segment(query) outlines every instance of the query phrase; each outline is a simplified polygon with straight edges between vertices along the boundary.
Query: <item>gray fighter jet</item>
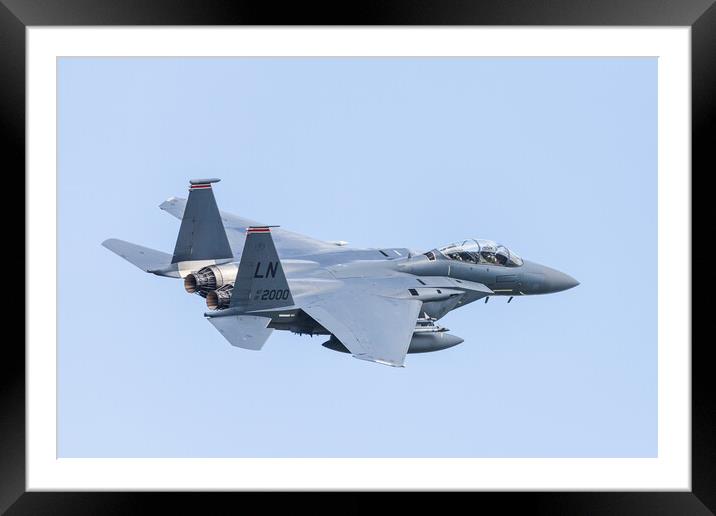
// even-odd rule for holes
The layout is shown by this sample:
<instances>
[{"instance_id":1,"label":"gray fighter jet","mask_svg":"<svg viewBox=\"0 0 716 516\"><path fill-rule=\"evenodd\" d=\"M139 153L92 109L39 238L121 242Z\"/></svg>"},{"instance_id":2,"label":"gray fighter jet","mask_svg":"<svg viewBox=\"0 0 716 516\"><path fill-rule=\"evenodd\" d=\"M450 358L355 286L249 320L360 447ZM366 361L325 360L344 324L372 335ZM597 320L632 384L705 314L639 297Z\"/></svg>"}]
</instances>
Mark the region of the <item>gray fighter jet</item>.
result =
<instances>
[{"instance_id":1,"label":"gray fighter jet","mask_svg":"<svg viewBox=\"0 0 716 516\"><path fill-rule=\"evenodd\" d=\"M106 240L103 245L144 271L157 275L182 279L186 292L203 296L209 310L204 315L233 346L259 351L274 329L303 334L329 336L323 347L351 354L356 358L402 368L406 354L436 351L460 344L464 340L449 333L436 322L450 311L484 298L507 296L509 302L516 296L555 293L580 284L567 274L520 258L515 252L490 240L470 239L421 253L404 248L361 249L348 247L344 241L331 242L321 241L274 226L268 226L218 210L211 186L220 179L196 179L190 181L188 200L171 197L159 206L182 221L173 255L116 239Z\"/></svg>"}]
</instances>

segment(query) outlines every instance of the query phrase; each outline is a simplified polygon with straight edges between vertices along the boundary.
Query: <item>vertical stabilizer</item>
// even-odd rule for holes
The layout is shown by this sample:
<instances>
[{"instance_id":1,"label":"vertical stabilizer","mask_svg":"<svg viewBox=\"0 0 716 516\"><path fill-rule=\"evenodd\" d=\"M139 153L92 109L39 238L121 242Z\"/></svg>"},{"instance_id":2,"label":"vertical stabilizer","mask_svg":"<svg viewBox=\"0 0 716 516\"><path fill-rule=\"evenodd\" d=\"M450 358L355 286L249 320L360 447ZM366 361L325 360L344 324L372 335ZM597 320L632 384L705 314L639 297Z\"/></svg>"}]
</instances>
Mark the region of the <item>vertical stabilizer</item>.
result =
<instances>
[{"instance_id":1,"label":"vertical stabilizer","mask_svg":"<svg viewBox=\"0 0 716 516\"><path fill-rule=\"evenodd\" d=\"M210 179L196 179L190 180L189 194L182 220L171 263L190 262L203 262L234 258L230 247L212 189L212 184L221 180L214 178Z\"/></svg>"},{"instance_id":2,"label":"vertical stabilizer","mask_svg":"<svg viewBox=\"0 0 716 516\"><path fill-rule=\"evenodd\" d=\"M279 258L272 238L269 226L254 226L247 229L245 243L240 262L239 269L232 295L230 307L234 307L243 312L268 309L293 305L293 299Z\"/></svg>"}]
</instances>

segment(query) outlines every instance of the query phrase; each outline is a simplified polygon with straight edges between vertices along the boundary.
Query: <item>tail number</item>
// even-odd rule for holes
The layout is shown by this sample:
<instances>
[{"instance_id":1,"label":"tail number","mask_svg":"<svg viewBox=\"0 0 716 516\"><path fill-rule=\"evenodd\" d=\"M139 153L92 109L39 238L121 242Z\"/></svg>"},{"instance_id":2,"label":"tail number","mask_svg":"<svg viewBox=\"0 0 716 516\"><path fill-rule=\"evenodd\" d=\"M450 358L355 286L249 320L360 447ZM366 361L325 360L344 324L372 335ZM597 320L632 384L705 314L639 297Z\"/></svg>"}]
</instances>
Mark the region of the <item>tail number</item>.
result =
<instances>
[{"instance_id":1,"label":"tail number","mask_svg":"<svg viewBox=\"0 0 716 516\"><path fill-rule=\"evenodd\" d=\"M288 299L289 295L289 289L264 289L262 290L257 290L253 300L284 300Z\"/></svg>"}]
</instances>

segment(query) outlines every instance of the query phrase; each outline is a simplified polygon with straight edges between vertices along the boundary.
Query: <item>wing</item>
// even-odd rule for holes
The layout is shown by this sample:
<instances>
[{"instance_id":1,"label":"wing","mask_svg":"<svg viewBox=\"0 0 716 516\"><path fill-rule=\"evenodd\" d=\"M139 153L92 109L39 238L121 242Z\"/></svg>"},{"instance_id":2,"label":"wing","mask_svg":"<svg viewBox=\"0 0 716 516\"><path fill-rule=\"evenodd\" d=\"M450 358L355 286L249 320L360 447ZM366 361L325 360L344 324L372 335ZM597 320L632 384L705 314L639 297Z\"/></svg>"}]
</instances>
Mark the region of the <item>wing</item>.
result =
<instances>
[{"instance_id":1,"label":"wing","mask_svg":"<svg viewBox=\"0 0 716 516\"><path fill-rule=\"evenodd\" d=\"M337 248L336 244L319 240L280 228L274 228L272 234L276 247L282 257L302 256ZM246 229L251 226L262 226L260 222L234 215L224 211L220 211L221 218L224 225L231 249L235 257L240 256L244 246ZM158 207L181 220L186 206L186 199L171 196Z\"/></svg>"},{"instance_id":2,"label":"wing","mask_svg":"<svg viewBox=\"0 0 716 516\"><path fill-rule=\"evenodd\" d=\"M373 291L369 292L363 291L359 288L347 286L335 292L314 297L301 304L301 308L343 343L356 358L398 367L402 367L415 328L416 322L422 304L420 300L385 296Z\"/></svg>"}]
</instances>

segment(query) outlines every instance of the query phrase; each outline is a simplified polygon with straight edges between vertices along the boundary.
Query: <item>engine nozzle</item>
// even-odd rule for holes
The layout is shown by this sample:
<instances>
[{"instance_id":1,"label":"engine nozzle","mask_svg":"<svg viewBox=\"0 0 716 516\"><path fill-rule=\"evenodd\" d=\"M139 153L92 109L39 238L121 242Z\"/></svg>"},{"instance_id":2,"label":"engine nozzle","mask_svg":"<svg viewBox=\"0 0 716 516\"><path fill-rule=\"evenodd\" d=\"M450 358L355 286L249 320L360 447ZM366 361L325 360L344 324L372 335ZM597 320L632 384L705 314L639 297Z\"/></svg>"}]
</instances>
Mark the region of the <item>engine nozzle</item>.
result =
<instances>
[{"instance_id":1,"label":"engine nozzle","mask_svg":"<svg viewBox=\"0 0 716 516\"><path fill-rule=\"evenodd\" d=\"M229 285L227 285L207 293L206 300L206 305L211 310L218 310L228 308L230 304L233 287Z\"/></svg>"},{"instance_id":2,"label":"engine nozzle","mask_svg":"<svg viewBox=\"0 0 716 516\"><path fill-rule=\"evenodd\" d=\"M184 278L184 288L189 293L195 293L202 290L214 290L216 287L216 276L209 268L205 268L188 275Z\"/></svg>"},{"instance_id":3,"label":"engine nozzle","mask_svg":"<svg viewBox=\"0 0 716 516\"><path fill-rule=\"evenodd\" d=\"M198 292L207 293L234 282L237 274L238 265L234 263L208 266L201 269L188 275L184 279L184 288L189 293L194 293Z\"/></svg>"}]
</instances>

